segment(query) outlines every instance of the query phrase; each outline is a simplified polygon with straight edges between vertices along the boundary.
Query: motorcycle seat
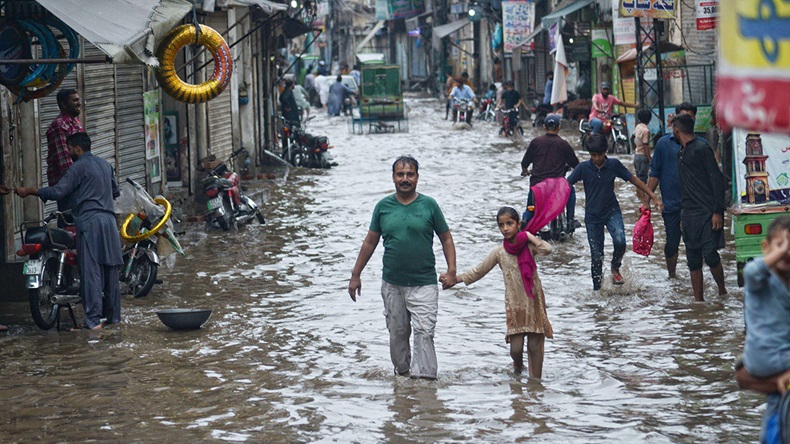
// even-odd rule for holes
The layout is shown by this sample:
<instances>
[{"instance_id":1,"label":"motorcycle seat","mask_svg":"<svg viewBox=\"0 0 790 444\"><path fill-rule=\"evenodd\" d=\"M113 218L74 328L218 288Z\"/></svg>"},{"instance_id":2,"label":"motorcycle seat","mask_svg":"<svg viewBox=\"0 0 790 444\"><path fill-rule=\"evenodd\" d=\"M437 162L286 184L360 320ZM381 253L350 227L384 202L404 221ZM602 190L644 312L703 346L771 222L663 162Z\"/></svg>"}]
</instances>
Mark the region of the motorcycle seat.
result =
<instances>
[{"instance_id":1,"label":"motorcycle seat","mask_svg":"<svg viewBox=\"0 0 790 444\"><path fill-rule=\"evenodd\" d=\"M234 187L233 186L233 182L232 184L231 180L224 178L220 178L220 183L222 186L222 187L226 189Z\"/></svg>"},{"instance_id":2,"label":"motorcycle seat","mask_svg":"<svg viewBox=\"0 0 790 444\"><path fill-rule=\"evenodd\" d=\"M59 246L64 246L68 249L76 248L75 235L71 232L58 228L50 228L46 226L42 226L38 227L30 227L25 233L25 243L30 244L40 244L44 247L54 247L53 243Z\"/></svg>"}]
</instances>

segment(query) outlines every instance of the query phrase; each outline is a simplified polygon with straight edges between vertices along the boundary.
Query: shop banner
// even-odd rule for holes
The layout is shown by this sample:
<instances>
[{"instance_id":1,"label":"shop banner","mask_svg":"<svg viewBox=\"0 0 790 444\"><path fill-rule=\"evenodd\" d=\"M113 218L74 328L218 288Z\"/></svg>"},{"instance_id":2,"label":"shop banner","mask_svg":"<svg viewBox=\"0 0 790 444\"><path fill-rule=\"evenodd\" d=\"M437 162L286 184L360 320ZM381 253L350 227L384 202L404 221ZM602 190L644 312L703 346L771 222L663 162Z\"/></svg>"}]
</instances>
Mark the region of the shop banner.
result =
<instances>
[{"instance_id":1,"label":"shop banner","mask_svg":"<svg viewBox=\"0 0 790 444\"><path fill-rule=\"evenodd\" d=\"M790 34L790 2L777 0L721 0L719 31L720 51L717 67L716 100L717 117L724 130L735 127L768 133L773 132L790 134Z\"/></svg>"},{"instance_id":2,"label":"shop banner","mask_svg":"<svg viewBox=\"0 0 790 444\"><path fill-rule=\"evenodd\" d=\"M502 3L504 42L504 53L512 53L514 48L522 46L534 29L535 13L535 3L522 1L506 1Z\"/></svg>"},{"instance_id":3,"label":"shop banner","mask_svg":"<svg viewBox=\"0 0 790 444\"><path fill-rule=\"evenodd\" d=\"M559 21L550 26L548 34L549 38L549 54L556 52L556 36L559 35Z\"/></svg>"},{"instance_id":4,"label":"shop banner","mask_svg":"<svg viewBox=\"0 0 790 444\"><path fill-rule=\"evenodd\" d=\"M719 14L719 0L696 0L696 22L697 30L706 30L715 29Z\"/></svg>"},{"instance_id":5,"label":"shop banner","mask_svg":"<svg viewBox=\"0 0 790 444\"><path fill-rule=\"evenodd\" d=\"M619 15L619 2L612 2L613 34L615 45L629 45L636 44L636 26L635 21L632 17L624 18Z\"/></svg>"},{"instance_id":6,"label":"shop banner","mask_svg":"<svg viewBox=\"0 0 790 444\"><path fill-rule=\"evenodd\" d=\"M790 204L790 137L786 135L750 133L746 130L737 129L733 132L735 177L733 179L739 199L733 199L735 205L745 209L752 207L783 205ZM763 201L756 199L752 202L749 195L747 182L748 168L744 161L747 157L747 140L751 135L753 145L761 149L761 154L752 152L760 166L755 176L763 176L762 171L767 172L767 183L754 184L761 178L754 178L752 185L757 193L763 193L767 191L768 199Z\"/></svg>"},{"instance_id":7,"label":"shop banner","mask_svg":"<svg viewBox=\"0 0 790 444\"><path fill-rule=\"evenodd\" d=\"M376 20L388 20L401 19L413 17L425 11L424 0L376 0Z\"/></svg>"},{"instance_id":8,"label":"shop banner","mask_svg":"<svg viewBox=\"0 0 790 444\"><path fill-rule=\"evenodd\" d=\"M676 4L675 0L620 0L620 17L643 17L659 19L670 19L675 17L676 13Z\"/></svg>"},{"instance_id":9,"label":"shop banner","mask_svg":"<svg viewBox=\"0 0 790 444\"><path fill-rule=\"evenodd\" d=\"M597 58L604 57L613 58L612 48L610 44L611 32L607 29L593 29L591 33L592 43L591 58Z\"/></svg>"},{"instance_id":10,"label":"shop banner","mask_svg":"<svg viewBox=\"0 0 790 444\"><path fill-rule=\"evenodd\" d=\"M151 183L161 182L162 177L160 163L160 131L159 90L143 92L144 108L146 151L146 163L148 175Z\"/></svg>"}]
</instances>

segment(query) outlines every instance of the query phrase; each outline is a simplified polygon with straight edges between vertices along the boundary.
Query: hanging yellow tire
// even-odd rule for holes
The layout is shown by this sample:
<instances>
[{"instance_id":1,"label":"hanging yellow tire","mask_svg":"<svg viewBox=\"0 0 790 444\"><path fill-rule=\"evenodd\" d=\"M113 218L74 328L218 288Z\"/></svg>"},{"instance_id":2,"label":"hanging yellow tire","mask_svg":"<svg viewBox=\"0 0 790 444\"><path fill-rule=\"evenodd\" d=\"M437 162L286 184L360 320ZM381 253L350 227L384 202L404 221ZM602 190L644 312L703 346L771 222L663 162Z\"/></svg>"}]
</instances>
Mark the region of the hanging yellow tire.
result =
<instances>
[{"instance_id":1,"label":"hanging yellow tire","mask_svg":"<svg viewBox=\"0 0 790 444\"><path fill-rule=\"evenodd\" d=\"M225 41L217 31L205 25L201 25L199 34L194 25L182 25L175 28L164 37L157 48L156 56L161 66L154 72L161 87L167 94L180 101L188 103L200 103L209 101L219 95L229 84L233 67L233 62L230 49ZM190 84L183 81L178 75L175 68L176 56L184 46L197 43L204 46L212 55L214 63L214 70L211 78L200 84Z\"/></svg>"},{"instance_id":2,"label":"hanging yellow tire","mask_svg":"<svg viewBox=\"0 0 790 444\"><path fill-rule=\"evenodd\" d=\"M123 240L128 243L135 243L146 239L156 234L159 230L163 228L170 217L172 212L172 207L168 200L162 197L158 197L153 200L158 204L165 206L165 213L155 226L152 227L151 230L133 235L129 235L127 232L130 222L137 216L133 213L129 214L121 226L120 235Z\"/></svg>"}]
</instances>

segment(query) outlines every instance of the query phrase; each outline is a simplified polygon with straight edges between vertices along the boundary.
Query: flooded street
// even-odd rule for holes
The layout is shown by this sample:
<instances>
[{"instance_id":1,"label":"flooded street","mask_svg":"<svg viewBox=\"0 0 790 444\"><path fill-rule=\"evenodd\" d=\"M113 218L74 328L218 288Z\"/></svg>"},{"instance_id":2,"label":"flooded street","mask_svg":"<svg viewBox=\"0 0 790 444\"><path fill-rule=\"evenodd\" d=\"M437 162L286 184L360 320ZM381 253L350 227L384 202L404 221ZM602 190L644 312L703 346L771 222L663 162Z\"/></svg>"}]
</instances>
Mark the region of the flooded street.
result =
<instances>
[{"instance_id":1,"label":"flooded street","mask_svg":"<svg viewBox=\"0 0 790 444\"><path fill-rule=\"evenodd\" d=\"M471 131L452 130L439 100L410 98L410 133L350 135L345 118L320 116L309 123L308 132L328 135L338 166L328 170L293 169L273 184L264 207L267 225L252 224L233 233L205 232L201 224L190 224L181 240L187 251L172 270L160 269L161 284L146 299L123 298L123 323L103 333L42 331L34 327L25 304L15 304L11 332L1 336L0 436L4 442L136 441L187 442L552 442L756 442L761 412L759 395L737 392L731 367L743 344L742 291L736 285L733 243L722 254L729 295L718 296L706 267L706 303L694 302L682 249L678 280L667 280L663 256L663 232L660 215L653 216L657 242L649 259L631 252L631 231L639 213L634 186L617 181L617 193L624 215L628 247L622 271L627 284L613 289L605 275L603 292L592 292L589 249L583 227L567 242L555 244L553 254L537 259L555 339L546 341L542 381L514 373L505 340L504 284L498 268L476 284L440 292L436 345L439 364L439 381L413 380L393 376L380 292L382 245L378 247L362 275L362 297L354 304L347 295L348 280L377 201L394 191L390 168L395 157L409 152L421 162L418 191L435 198L442 208L455 240L459 273L477 264L502 239L494 221L497 208L509 204L523 210L529 179L520 179L520 161L526 147L498 138L495 124L477 123ZM154 313L161 308L211 307L214 313L203 329L185 332L167 330ZM434 241L438 271L446 268L438 240ZM578 148L578 132L571 128L560 133ZM584 192L578 185L577 216L583 219ZM611 260L612 244L607 233L605 261ZM525 123L526 141L536 134ZM632 170L631 155L621 159Z\"/></svg>"}]
</instances>

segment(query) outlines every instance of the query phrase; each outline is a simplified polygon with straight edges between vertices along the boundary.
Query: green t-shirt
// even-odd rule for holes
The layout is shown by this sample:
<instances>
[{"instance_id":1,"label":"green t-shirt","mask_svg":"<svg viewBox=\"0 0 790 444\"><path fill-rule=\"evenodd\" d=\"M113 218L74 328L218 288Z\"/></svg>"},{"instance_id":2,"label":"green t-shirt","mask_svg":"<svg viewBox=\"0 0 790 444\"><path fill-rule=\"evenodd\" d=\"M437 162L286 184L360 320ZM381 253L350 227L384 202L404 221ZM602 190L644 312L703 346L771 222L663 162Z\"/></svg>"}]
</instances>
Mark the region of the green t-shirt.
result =
<instances>
[{"instance_id":1,"label":"green t-shirt","mask_svg":"<svg viewBox=\"0 0 790 444\"><path fill-rule=\"evenodd\" d=\"M379 201L374 210L369 230L382 234L384 247L382 280L394 285L405 286L419 286L436 284L437 280L433 250L433 235L446 233L449 228L437 203L433 198L418 194L417 198L408 205L401 204L393 194Z\"/></svg>"}]
</instances>

